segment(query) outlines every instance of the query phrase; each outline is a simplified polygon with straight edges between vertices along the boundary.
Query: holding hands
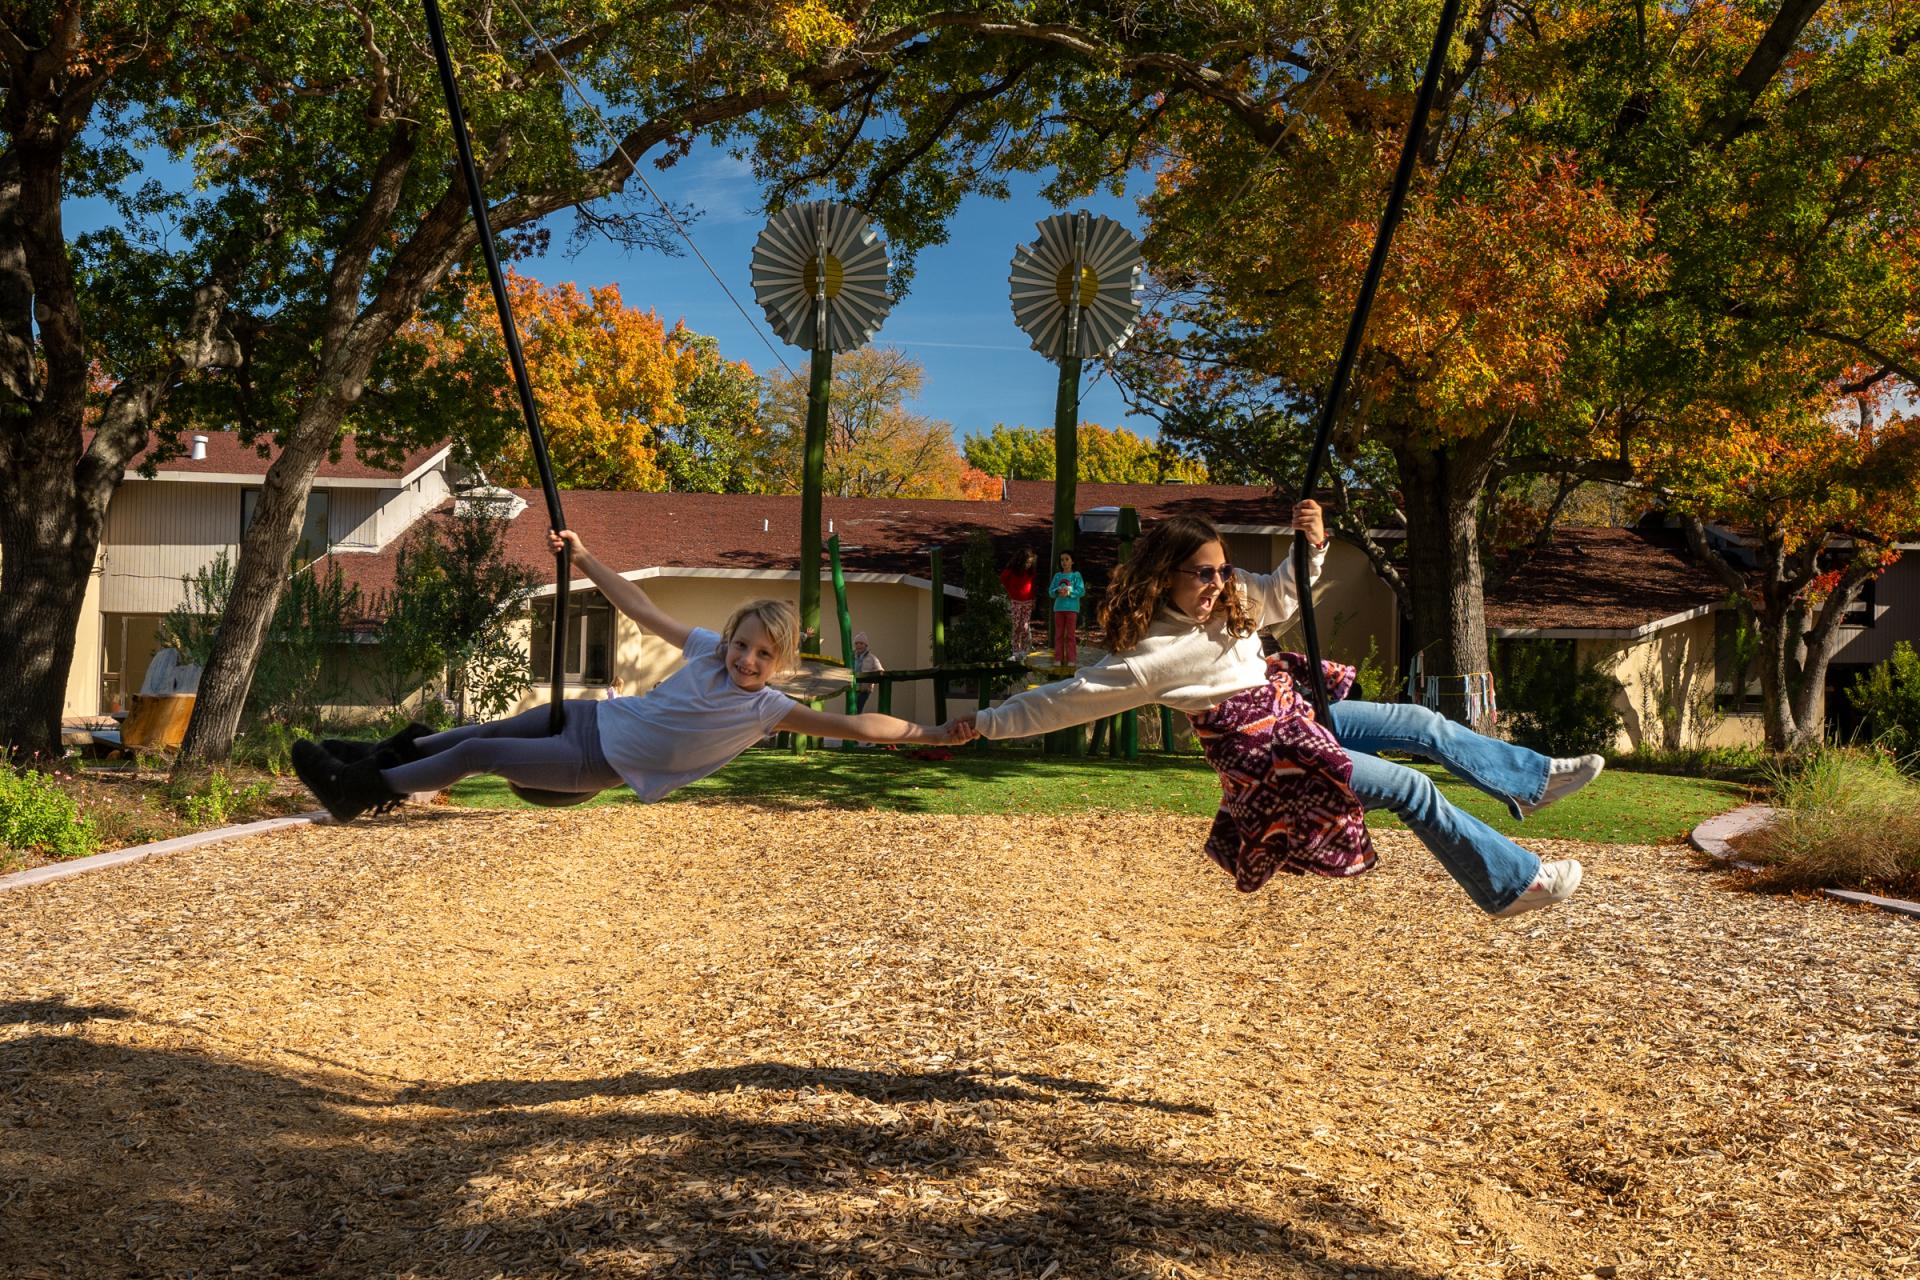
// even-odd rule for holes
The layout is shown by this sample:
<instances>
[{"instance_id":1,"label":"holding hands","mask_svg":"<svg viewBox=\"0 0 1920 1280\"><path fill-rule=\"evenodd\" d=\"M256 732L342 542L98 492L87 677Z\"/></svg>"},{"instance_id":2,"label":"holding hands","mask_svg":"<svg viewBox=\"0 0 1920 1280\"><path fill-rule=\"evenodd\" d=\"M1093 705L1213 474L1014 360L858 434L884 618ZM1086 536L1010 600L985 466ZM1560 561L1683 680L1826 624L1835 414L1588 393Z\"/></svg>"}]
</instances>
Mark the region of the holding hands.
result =
<instances>
[{"instance_id":1,"label":"holding hands","mask_svg":"<svg viewBox=\"0 0 1920 1280\"><path fill-rule=\"evenodd\" d=\"M961 745L975 740L980 736L972 713L952 718L934 730L939 740L949 745Z\"/></svg>"}]
</instances>

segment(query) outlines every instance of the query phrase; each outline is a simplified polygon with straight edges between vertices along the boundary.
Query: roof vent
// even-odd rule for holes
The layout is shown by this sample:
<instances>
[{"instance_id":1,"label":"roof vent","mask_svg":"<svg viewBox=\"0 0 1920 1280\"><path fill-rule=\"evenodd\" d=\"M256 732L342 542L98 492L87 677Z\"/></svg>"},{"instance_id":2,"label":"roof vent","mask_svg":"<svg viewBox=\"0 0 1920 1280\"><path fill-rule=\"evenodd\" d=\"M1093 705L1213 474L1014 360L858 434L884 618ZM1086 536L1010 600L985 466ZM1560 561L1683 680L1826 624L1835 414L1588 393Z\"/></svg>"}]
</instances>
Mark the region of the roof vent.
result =
<instances>
[{"instance_id":1,"label":"roof vent","mask_svg":"<svg viewBox=\"0 0 1920 1280\"><path fill-rule=\"evenodd\" d=\"M197 461L206 460L208 437L203 434L194 434L191 438L190 459Z\"/></svg>"},{"instance_id":2,"label":"roof vent","mask_svg":"<svg viewBox=\"0 0 1920 1280\"><path fill-rule=\"evenodd\" d=\"M1080 532L1112 534L1118 531L1120 508L1116 506L1102 506L1092 508L1077 517L1077 526Z\"/></svg>"}]
</instances>

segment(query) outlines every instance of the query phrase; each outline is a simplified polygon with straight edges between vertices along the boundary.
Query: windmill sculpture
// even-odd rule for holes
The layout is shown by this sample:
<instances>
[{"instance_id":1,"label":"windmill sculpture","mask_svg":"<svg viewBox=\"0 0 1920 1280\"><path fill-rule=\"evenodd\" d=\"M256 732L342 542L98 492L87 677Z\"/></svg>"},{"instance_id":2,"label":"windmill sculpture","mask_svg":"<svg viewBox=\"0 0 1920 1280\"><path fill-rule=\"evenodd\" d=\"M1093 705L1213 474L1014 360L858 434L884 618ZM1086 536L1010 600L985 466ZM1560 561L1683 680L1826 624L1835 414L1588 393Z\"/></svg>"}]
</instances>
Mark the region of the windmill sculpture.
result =
<instances>
[{"instance_id":1,"label":"windmill sculpture","mask_svg":"<svg viewBox=\"0 0 1920 1280\"><path fill-rule=\"evenodd\" d=\"M1082 212L1050 216L1037 224L1038 239L1016 249L1009 277L1015 322L1031 337L1033 348L1060 365L1055 419L1056 469L1052 566L1074 546L1077 469L1077 423L1082 363L1087 358L1106 358L1123 346L1132 333L1140 311L1141 253L1137 239L1114 219Z\"/></svg>"},{"instance_id":2,"label":"windmill sculpture","mask_svg":"<svg viewBox=\"0 0 1920 1280\"><path fill-rule=\"evenodd\" d=\"M886 289L889 265L885 246L857 209L835 201L812 201L789 206L773 216L756 241L752 256L752 284L773 330L787 343L811 349L812 359L803 465L799 599L803 648L817 653L819 640L822 483L833 353L854 350L871 340L892 304Z\"/></svg>"}]
</instances>

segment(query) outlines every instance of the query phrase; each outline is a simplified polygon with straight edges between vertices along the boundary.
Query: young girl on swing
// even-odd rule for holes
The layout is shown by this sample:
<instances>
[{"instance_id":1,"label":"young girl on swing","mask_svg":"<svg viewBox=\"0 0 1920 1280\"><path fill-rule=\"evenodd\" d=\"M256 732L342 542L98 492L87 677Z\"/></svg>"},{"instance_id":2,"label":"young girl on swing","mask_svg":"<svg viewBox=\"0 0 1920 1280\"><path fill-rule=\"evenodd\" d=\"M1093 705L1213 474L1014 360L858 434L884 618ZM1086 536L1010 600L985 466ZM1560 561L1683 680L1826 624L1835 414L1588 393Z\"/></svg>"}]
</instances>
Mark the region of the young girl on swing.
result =
<instances>
[{"instance_id":1,"label":"young girl on swing","mask_svg":"<svg viewBox=\"0 0 1920 1280\"><path fill-rule=\"evenodd\" d=\"M1146 531L1114 575L1101 610L1110 655L1066 680L1041 686L954 721L958 737L1026 738L1157 702L1188 713L1224 789L1206 851L1246 892L1259 888L1277 871L1347 877L1369 870L1376 861L1361 813L1386 807L1408 824L1484 912L1509 917L1562 901L1578 887L1582 867L1573 859L1548 863L1449 803L1425 774L1375 755L1385 749L1427 756L1505 803L1518 817L1565 797L1599 776L1605 760L1596 755L1558 760L1478 734L1417 705L1337 701L1330 709L1337 739L1316 721L1311 703L1295 684L1310 674L1301 655L1263 656L1257 630L1287 623L1298 609L1292 561L1270 575L1231 569L1219 533L1206 521L1184 516L1163 520ZM1294 510L1293 528L1310 539L1312 575L1316 579L1327 547L1319 506L1304 500ZM1352 685L1354 669L1327 663L1331 698L1340 699Z\"/></svg>"},{"instance_id":2,"label":"young girl on swing","mask_svg":"<svg viewBox=\"0 0 1920 1280\"><path fill-rule=\"evenodd\" d=\"M686 663L644 696L567 700L564 732L551 736L549 708L438 733L416 724L377 745L338 741L296 743L293 760L298 777L338 822L390 807L410 793L439 791L472 774L491 773L523 787L574 794L596 792L626 782L642 801L654 801L717 770L774 730L881 743L948 741L948 733L879 714L842 715L808 709L767 684L793 664L799 627L797 611L787 601L755 600L738 608L720 633L684 624L662 611L640 587L598 561L571 530L548 536L555 551L570 543L576 564L615 607L646 629L681 648Z\"/></svg>"}]
</instances>

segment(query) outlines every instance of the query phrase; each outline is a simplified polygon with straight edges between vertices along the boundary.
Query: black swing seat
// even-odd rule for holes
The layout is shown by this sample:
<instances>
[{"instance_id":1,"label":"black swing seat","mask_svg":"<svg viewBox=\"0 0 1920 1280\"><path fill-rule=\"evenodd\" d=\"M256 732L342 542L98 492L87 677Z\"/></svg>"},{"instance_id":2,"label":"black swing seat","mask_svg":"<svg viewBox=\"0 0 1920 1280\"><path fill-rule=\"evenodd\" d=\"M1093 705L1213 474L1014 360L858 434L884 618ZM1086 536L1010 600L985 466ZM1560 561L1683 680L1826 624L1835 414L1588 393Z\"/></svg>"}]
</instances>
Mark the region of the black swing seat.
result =
<instances>
[{"instance_id":1,"label":"black swing seat","mask_svg":"<svg viewBox=\"0 0 1920 1280\"><path fill-rule=\"evenodd\" d=\"M594 799L601 792L597 791L579 792L570 792L538 789L509 783L509 788L517 797L530 804L543 807L568 807L578 805Z\"/></svg>"}]
</instances>

